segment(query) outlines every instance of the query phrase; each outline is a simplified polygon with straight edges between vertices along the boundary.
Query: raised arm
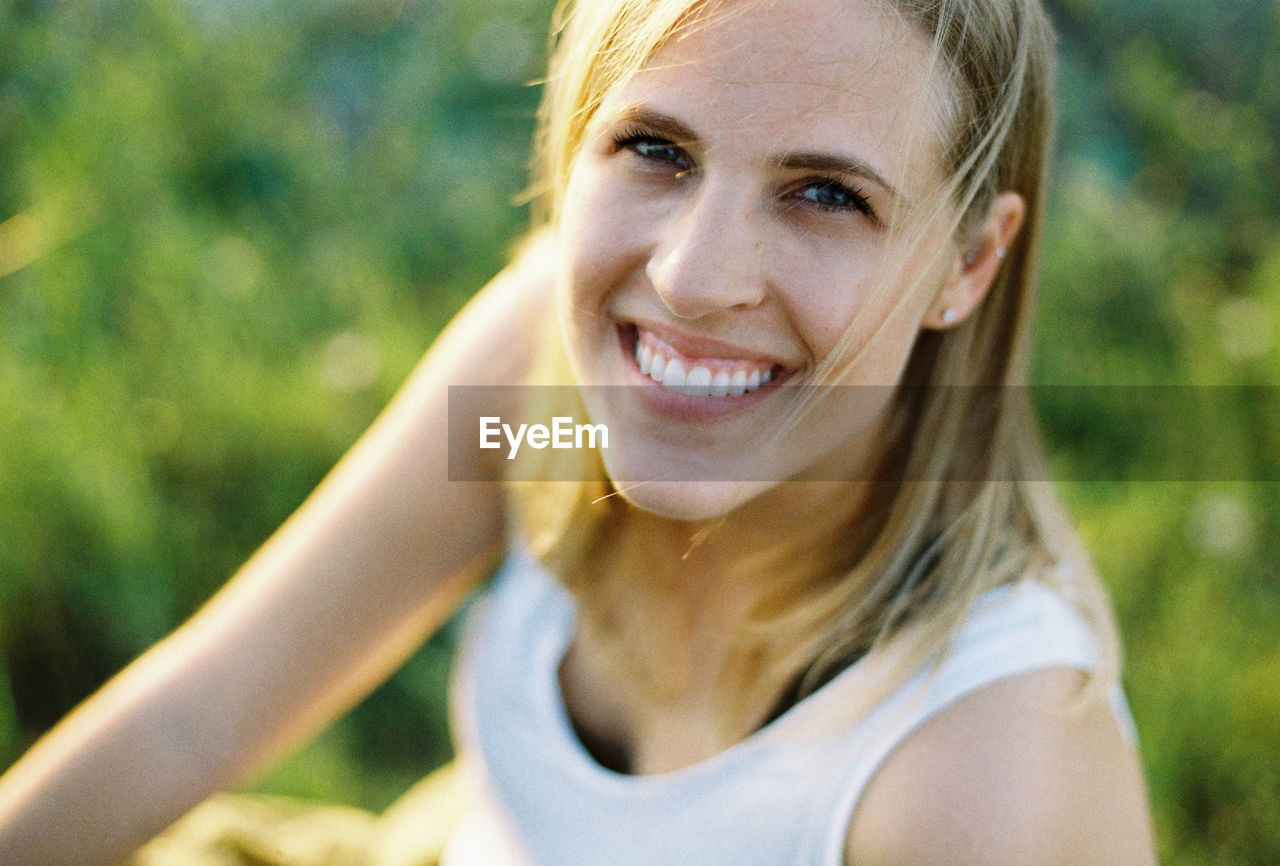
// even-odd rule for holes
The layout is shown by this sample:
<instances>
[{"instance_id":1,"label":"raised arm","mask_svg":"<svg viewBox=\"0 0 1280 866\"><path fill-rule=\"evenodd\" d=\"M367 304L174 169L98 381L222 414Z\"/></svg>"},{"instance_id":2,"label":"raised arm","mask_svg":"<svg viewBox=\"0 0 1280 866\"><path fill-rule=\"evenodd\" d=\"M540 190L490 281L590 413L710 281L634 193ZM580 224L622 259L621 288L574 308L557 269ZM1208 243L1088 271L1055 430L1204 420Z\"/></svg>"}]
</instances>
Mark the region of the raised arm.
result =
<instances>
[{"instance_id":1,"label":"raised arm","mask_svg":"<svg viewBox=\"0 0 1280 866\"><path fill-rule=\"evenodd\" d=\"M0 864L116 863L212 792L244 779L262 764L323 727L388 676L451 612L489 564L502 538L502 502L498 483L447 481L447 387L452 384L513 384L527 371L533 347L529 323L546 312L553 275L548 239L530 241L515 263L476 296L435 343L391 405L296 513L213 599L185 625L151 649L60 723L0 780Z\"/></svg>"}]
</instances>

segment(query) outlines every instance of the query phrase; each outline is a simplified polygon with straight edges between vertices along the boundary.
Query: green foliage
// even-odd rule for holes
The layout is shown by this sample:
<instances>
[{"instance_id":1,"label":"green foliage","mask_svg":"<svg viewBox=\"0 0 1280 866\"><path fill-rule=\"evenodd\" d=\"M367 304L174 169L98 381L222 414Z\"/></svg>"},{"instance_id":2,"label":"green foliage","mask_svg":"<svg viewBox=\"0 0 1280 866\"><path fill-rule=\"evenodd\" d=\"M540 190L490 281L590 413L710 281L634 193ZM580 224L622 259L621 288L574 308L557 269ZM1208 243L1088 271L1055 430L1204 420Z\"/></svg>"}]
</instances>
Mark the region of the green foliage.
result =
<instances>
[{"instance_id":1,"label":"green foliage","mask_svg":"<svg viewBox=\"0 0 1280 866\"><path fill-rule=\"evenodd\" d=\"M1064 487L1087 543L1112 589L1127 651L1126 684L1140 732L1164 864L1271 863L1280 860L1280 571L1280 488L1277 484L1280 360L1280 193L1273 180L1280 166L1280 8L1262 3L1063 1L1053 9L1062 37L1062 132L1046 247L1037 381L1085 386L1039 392L1052 452L1063 475L1087 481ZM1179 385L1177 389L1117 389L1116 385Z\"/></svg>"},{"instance_id":2,"label":"green foliage","mask_svg":"<svg viewBox=\"0 0 1280 866\"><path fill-rule=\"evenodd\" d=\"M528 217L511 202L522 190L537 91L526 83L540 67L547 10L394 3L32 3L0 3L0 396L0 644L6 664L0 695L0 763L12 761L39 732L207 598L300 502L381 408L439 328L490 274ZM272 777L280 789L382 804L449 752L441 705L444 653L438 640L325 741ZM364 734L377 716L383 742Z\"/></svg>"},{"instance_id":3,"label":"green foliage","mask_svg":"<svg viewBox=\"0 0 1280 866\"><path fill-rule=\"evenodd\" d=\"M499 0L484 4L335 0L308 3L129 0L101 3L0 0L0 406L0 766L14 759L48 724L195 609L297 505L375 415L444 322L496 269L528 218L519 205L543 52L548 0ZM1280 863L1280 541L1280 486L1252 480L1280 476L1280 187L1280 6L1258 1L1060 0L1050 6L1062 34L1061 135L1045 253L1037 382L1078 387L1038 391L1052 452L1082 532L1112 588L1127 647L1127 686L1141 733L1164 863ZM450 635L436 638L367 703L261 783L271 790L379 807L449 753L441 706ZM1133 404L1114 385L1259 386L1182 391L1177 403Z\"/></svg>"}]
</instances>

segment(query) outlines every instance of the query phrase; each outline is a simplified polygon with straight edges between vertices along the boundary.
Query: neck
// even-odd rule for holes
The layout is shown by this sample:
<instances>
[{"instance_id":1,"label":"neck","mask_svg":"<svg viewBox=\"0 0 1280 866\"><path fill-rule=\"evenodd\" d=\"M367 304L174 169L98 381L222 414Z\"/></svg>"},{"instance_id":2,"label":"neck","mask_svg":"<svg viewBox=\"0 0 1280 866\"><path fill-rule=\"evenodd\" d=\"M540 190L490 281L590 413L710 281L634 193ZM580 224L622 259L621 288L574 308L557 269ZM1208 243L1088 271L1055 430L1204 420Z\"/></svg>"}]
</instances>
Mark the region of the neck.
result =
<instances>
[{"instance_id":1,"label":"neck","mask_svg":"<svg viewBox=\"0 0 1280 866\"><path fill-rule=\"evenodd\" d=\"M754 673L791 654L809 635L757 632L759 640L743 644L764 609L774 618L796 599L790 591L780 598L780 588L814 586L848 565L841 556L850 546L849 529L870 501L870 486L824 482L788 482L719 519L695 523L668 519L639 511L629 514L621 537L609 543L608 563L600 563L600 574L608 576L584 602L580 627L564 671L567 698L594 709L603 723L585 726L612 732L605 738L636 745L635 751L643 753L644 731L663 730L662 737L671 737L670 728L684 726L695 744L648 762L650 766L682 765L691 754L716 751L743 737L766 721L790 681L786 676L764 690Z\"/></svg>"}]
</instances>

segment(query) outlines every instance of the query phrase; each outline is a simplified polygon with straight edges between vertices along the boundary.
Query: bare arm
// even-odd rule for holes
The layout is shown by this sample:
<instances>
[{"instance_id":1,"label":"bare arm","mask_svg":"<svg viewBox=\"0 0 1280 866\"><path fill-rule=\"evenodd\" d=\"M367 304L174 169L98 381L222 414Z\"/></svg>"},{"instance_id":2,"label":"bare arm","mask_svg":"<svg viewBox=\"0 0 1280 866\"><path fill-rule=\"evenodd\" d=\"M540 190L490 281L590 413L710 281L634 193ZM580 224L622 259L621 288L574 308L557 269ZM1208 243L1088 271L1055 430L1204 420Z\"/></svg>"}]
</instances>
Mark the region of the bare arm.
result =
<instances>
[{"instance_id":1,"label":"bare arm","mask_svg":"<svg viewBox=\"0 0 1280 866\"><path fill-rule=\"evenodd\" d=\"M1063 668L1049 668L1000 681L958 701L907 739L872 779L853 819L847 841L845 863L896 866L900 864L941 863L969 866L1075 864L1119 864L1147 866L1156 862L1144 786L1133 744L1126 740L1109 704L1101 699L1078 711L1070 709L1081 683L1081 673Z\"/></svg>"},{"instance_id":2,"label":"bare arm","mask_svg":"<svg viewBox=\"0 0 1280 866\"><path fill-rule=\"evenodd\" d=\"M520 381L533 351L529 322L543 312L551 294L551 257L545 239L530 245L516 262L480 293L443 333L390 406L301 508L212 600L184 626L150 650L59 724L0 780L0 863L8 865L65 863L89 864L118 862L206 796L249 775L264 762L316 732L382 681L453 609L487 567L502 538L502 506L499 484L447 481L447 387L452 384L510 384Z\"/></svg>"}]
</instances>

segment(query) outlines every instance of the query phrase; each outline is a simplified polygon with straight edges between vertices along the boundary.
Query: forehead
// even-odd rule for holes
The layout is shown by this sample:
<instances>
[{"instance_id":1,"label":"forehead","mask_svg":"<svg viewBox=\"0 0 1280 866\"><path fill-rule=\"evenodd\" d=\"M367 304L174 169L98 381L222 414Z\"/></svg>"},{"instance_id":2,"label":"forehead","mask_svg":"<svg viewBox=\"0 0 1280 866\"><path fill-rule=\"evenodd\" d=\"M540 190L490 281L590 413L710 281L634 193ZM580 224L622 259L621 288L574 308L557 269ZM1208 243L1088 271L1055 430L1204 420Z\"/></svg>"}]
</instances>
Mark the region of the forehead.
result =
<instances>
[{"instance_id":1,"label":"forehead","mask_svg":"<svg viewBox=\"0 0 1280 866\"><path fill-rule=\"evenodd\" d=\"M641 104L686 121L701 137L732 139L744 147L755 141L774 151L854 151L912 187L906 175L920 172L922 163L939 162L940 138L934 114L941 83L930 68L930 45L927 36L882 0L726 0L712 3L670 39L642 68L607 95L598 116L606 120L610 114Z\"/></svg>"}]
</instances>

